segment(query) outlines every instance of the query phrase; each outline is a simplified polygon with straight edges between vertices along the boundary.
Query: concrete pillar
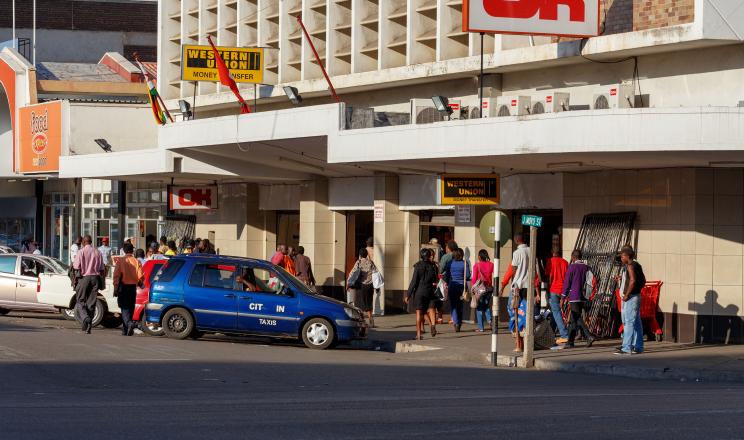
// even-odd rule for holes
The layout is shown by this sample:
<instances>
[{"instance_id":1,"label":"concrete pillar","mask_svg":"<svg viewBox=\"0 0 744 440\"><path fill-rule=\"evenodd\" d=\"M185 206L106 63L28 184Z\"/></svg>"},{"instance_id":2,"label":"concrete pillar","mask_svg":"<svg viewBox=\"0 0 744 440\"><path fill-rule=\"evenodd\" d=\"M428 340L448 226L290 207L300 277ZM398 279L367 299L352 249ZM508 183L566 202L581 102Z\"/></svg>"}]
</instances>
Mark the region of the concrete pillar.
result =
<instances>
[{"instance_id":1,"label":"concrete pillar","mask_svg":"<svg viewBox=\"0 0 744 440\"><path fill-rule=\"evenodd\" d=\"M343 290L345 279L345 251L346 221L344 215L330 210L328 206L328 181L324 179L318 179L304 185L301 191L300 214L300 243L305 249L305 255L311 259L315 278L318 286L322 286L324 292L337 298L346 298Z\"/></svg>"},{"instance_id":2,"label":"concrete pillar","mask_svg":"<svg viewBox=\"0 0 744 440\"><path fill-rule=\"evenodd\" d=\"M410 271L411 261L415 261L418 250L418 226L419 222L417 214L399 210L399 184L398 175L375 175L374 201L376 208L374 228L375 254L375 263L382 272L386 283L374 305L374 314L384 314L386 309L404 311L403 294L407 288L410 277ZM382 217L376 217L381 213ZM415 236L415 240L410 239Z\"/></svg>"}]
</instances>

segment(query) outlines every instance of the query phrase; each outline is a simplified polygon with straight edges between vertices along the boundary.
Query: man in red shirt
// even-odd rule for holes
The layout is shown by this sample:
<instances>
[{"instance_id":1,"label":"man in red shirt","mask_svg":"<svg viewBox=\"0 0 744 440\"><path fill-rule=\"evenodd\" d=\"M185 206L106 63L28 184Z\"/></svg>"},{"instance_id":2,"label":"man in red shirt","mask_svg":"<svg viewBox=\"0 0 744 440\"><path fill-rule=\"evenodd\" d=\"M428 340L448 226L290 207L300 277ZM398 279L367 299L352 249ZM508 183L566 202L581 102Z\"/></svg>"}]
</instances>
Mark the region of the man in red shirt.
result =
<instances>
[{"instance_id":1,"label":"man in red shirt","mask_svg":"<svg viewBox=\"0 0 744 440\"><path fill-rule=\"evenodd\" d=\"M561 253L559 248L554 246L552 250L552 256L547 262L545 268L545 272L548 279L549 290L549 303L551 311L551 315L555 321L560 337L555 341L559 344L564 344L568 342L568 331L561 312L560 304L564 281L568 266L567 261L561 257Z\"/></svg>"}]
</instances>

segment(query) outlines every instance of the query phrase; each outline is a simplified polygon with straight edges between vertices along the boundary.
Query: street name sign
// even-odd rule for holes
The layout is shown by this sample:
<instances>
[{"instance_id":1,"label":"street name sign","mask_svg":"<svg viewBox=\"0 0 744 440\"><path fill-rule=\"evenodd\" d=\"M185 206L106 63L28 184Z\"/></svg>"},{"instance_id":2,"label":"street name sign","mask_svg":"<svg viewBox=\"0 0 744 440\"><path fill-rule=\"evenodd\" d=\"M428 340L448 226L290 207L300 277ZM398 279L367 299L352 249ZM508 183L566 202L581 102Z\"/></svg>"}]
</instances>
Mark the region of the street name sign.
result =
<instances>
[{"instance_id":1,"label":"street name sign","mask_svg":"<svg viewBox=\"0 0 744 440\"><path fill-rule=\"evenodd\" d=\"M527 226L534 227L538 228L542 226L542 222L543 218L539 216L531 215L522 215L522 225Z\"/></svg>"}]
</instances>

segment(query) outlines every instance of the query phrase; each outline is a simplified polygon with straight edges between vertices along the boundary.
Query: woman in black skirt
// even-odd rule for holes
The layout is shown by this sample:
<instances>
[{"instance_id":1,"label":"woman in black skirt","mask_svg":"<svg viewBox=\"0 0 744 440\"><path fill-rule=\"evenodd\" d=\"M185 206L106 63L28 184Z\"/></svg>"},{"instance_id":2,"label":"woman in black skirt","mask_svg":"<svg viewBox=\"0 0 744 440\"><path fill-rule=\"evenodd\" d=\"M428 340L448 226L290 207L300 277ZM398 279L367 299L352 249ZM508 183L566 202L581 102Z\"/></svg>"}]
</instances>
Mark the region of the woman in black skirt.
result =
<instances>
[{"instance_id":1,"label":"woman in black skirt","mask_svg":"<svg viewBox=\"0 0 744 440\"><path fill-rule=\"evenodd\" d=\"M433 259L433 252L429 249L422 249L420 252L420 261L414 265L414 270L405 301L407 305L413 299L413 304L416 311L416 340L423 339L422 335L424 327L424 318L427 313L431 323L431 332L432 336L436 336L436 311L434 302L435 298L435 289L438 282L438 271Z\"/></svg>"}]
</instances>

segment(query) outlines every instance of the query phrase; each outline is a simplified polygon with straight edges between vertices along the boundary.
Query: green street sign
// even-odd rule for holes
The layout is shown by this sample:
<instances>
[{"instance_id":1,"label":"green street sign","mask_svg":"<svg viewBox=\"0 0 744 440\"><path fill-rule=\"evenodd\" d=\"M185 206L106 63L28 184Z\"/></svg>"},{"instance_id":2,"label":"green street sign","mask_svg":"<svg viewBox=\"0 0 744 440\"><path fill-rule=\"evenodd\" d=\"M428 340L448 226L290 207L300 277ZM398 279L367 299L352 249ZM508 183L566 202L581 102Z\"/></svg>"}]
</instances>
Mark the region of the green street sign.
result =
<instances>
[{"instance_id":1,"label":"green street sign","mask_svg":"<svg viewBox=\"0 0 744 440\"><path fill-rule=\"evenodd\" d=\"M531 215L522 215L522 225L527 226L534 227L538 228L542 226L542 222L543 218L539 216Z\"/></svg>"}]
</instances>

